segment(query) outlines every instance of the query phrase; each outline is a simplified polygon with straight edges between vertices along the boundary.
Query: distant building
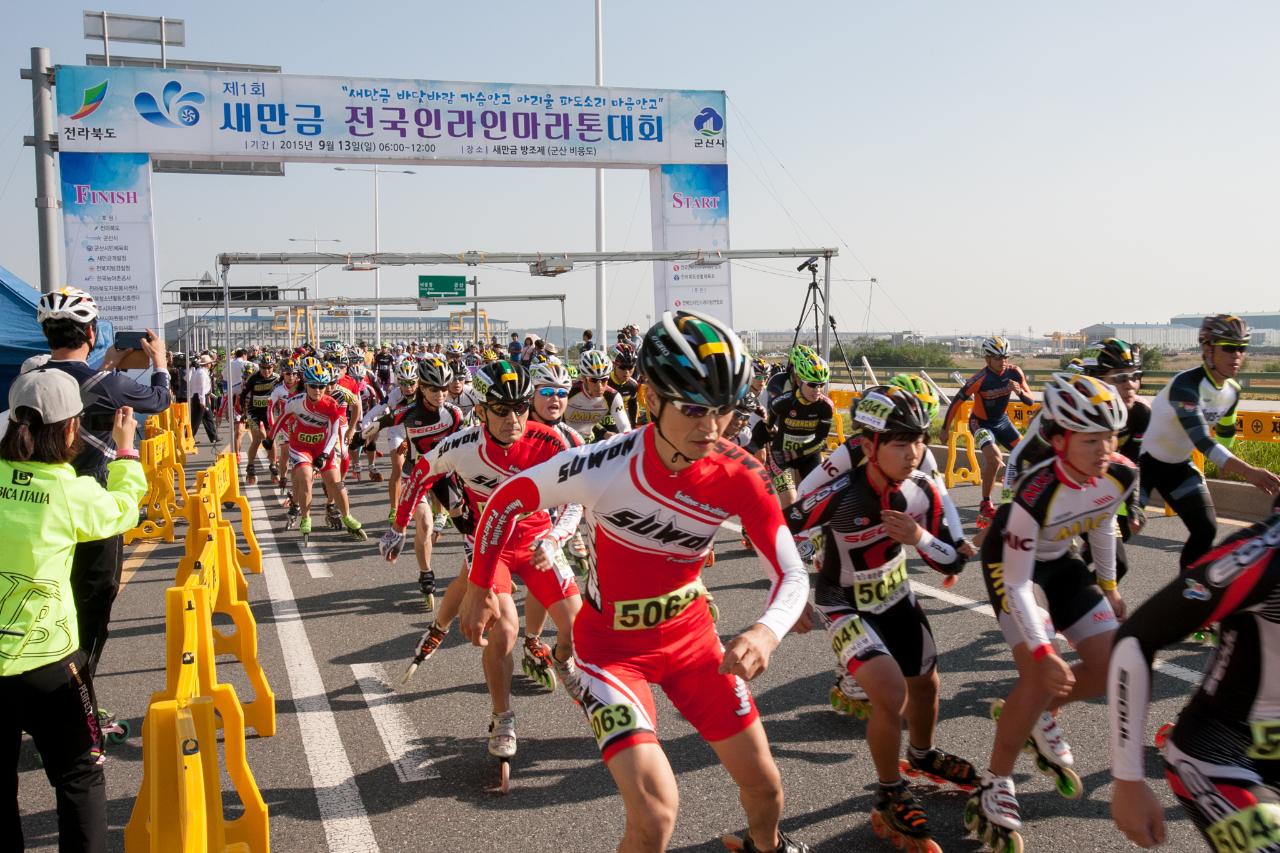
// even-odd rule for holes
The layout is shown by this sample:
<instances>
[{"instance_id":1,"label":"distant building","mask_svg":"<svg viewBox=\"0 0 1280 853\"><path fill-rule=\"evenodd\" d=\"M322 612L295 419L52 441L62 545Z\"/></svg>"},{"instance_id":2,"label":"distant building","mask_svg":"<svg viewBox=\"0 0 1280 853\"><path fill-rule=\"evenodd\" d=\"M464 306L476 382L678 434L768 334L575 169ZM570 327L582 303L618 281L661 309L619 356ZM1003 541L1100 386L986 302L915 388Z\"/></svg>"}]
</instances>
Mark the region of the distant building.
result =
<instances>
[{"instance_id":1,"label":"distant building","mask_svg":"<svg viewBox=\"0 0 1280 853\"><path fill-rule=\"evenodd\" d=\"M385 341L410 341L444 342L456 338L466 340L472 339L472 315L468 312L459 319L463 328L450 330L450 318L423 314L398 316L384 315L382 319L382 334ZM275 348L295 345L303 336L299 329L291 329L288 319L268 310L259 310L249 314L232 314L230 320L233 348L253 344ZM176 351L197 351L224 344L225 327L221 311L211 312L191 312L165 324L165 338ZM361 315L350 318L325 314L316 320L315 340L338 340L349 342L353 325L355 339L374 344L374 317ZM509 339L508 321L490 317L488 321L490 334L497 335L501 342Z\"/></svg>"},{"instance_id":2,"label":"distant building","mask_svg":"<svg viewBox=\"0 0 1280 853\"><path fill-rule=\"evenodd\" d=\"M1171 324L1118 324L1102 323L1085 327L1080 331L1087 341L1095 341L1110 337L1116 338L1142 346L1174 351L1194 350L1198 346L1197 339L1199 318L1194 326Z\"/></svg>"},{"instance_id":3,"label":"distant building","mask_svg":"<svg viewBox=\"0 0 1280 853\"><path fill-rule=\"evenodd\" d=\"M1280 330L1280 312L1260 312L1256 313L1235 313L1253 329L1265 329ZM1171 317L1171 324L1191 326L1198 328L1205 314L1183 314Z\"/></svg>"}]
</instances>

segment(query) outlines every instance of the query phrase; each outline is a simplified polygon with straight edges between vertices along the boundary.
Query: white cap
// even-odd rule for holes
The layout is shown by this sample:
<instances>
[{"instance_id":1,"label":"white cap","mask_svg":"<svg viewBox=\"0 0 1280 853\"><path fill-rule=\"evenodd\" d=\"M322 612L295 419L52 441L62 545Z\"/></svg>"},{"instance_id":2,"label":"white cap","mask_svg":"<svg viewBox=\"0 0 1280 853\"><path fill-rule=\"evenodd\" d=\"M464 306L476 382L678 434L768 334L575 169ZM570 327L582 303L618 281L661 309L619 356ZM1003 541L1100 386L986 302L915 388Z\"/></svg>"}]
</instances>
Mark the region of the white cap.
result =
<instances>
[{"instance_id":1,"label":"white cap","mask_svg":"<svg viewBox=\"0 0 1280 853\"><path fill-rule=\"evenodd\" d=\"M10 388L9 396L10 418L16 420L16 411L23 406L37 411L45 424L57 423L81 414L84 408L81 397L79 384L71 375L59 369L38 368L19 376Z\"/></svg>"},{"instance_id":2,"label":"white cap","mask_svg":"<svg viewBox=\"0 0 1280 853\"><path fill-rule=\"evenodd\" d=\"M41 354L30 357L23 362L20 369L20 374L24 374L41 367L44 367L51 358L50 354Z\"/></svg>"}]
</instances>

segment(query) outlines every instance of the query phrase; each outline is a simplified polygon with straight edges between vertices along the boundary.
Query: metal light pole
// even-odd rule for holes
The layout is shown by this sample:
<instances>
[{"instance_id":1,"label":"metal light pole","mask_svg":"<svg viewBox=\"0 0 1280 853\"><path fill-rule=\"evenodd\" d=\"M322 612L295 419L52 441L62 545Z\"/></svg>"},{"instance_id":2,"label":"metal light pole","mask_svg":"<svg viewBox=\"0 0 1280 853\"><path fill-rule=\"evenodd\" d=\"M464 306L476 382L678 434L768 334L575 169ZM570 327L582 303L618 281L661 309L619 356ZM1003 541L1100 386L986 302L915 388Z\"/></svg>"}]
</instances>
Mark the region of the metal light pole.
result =
<instances>
[{"instance_id":1,"label":"metal light pole","mask_svg":"<svg viewBox=\"0 0 1280 853\"><path fill-rule=\"evenodd\" d=\"M596 321L598 346L602 348L606 346L606 279L605 266L601 261L596 263ZM603 252L605 239L604 176L604 170L596 167L595 172L596 204L595 214L596 222L596 235L595 248L597 252ZM595 0L595 86L603 86L603 21L602 0Z\"/></svg>"},{"instance_id":2,"label":"metal light pole","mask_svg":"<svg viewBox=\"0 0 1280 853\"><path fill-rule=\"evenodd\" d=\"M160 292L162 297L172 283L197 283L207 288L215 284L212 275L207 271L198 279L188 279L182 278L169 280L161 287ZM186 328L186 310L182 303L181 296L179 296L178 311L178 318L182 321L180 325L181 333L178 337L177 342L180 350L183 340L190 334L190 329ZM161 313L161 327L158 331L162 337L164 333L163 326L163 307Z\"/></svg>"},{"instance_id":3,"label":"metal light pole","mask_svg":"<svg viewBox=\"0 0 1280 853\"><path fill-rule=\"evenodd\" d=\"M380 250L379 191L379 183L378 178L380 174L416 174L415 170L380 170L376 164L370 169L366 169L340 166L333 168L337 171L368 172L373 173L374 229L374 255L378 254ZM372 345L376 347L382 338L382 326L381 305L375 305L374 338ZM375 282L375 298L380 298L380 267L376 264L374 268Z\"/></svg>"},{"instance_id":4,"label":"metal light pole","mask_svg":"<svg viewBox=\"0 0 1280 853\"><path fill-rule=\"evenodd\" d=\"M337 238L327 239L322 239L318 237L318 226L314 236L309 238L303 238L291 237L287 239L291 242L311 242L315 253L319 253L319 244L323 242L342 243L341 239ZM320 278L320 267L318 264L313 266L313 278L316 298L321 298L321 294L319 286ZM313 342L318 345L321 332L319 323L317 323L317 341ZM322 312L318 316L323 317Z\"/></svg>"},{"instance_id":5,"label":"metal light pole","mask_svg":"<svg viewBox=\"0 0 1280 853\"><path fill-rule=\"evenodd\" d=\"M49 49L32 47L30 51L31 68L21 70L21 78L31 80L33 113L33 135L31 139L35 163L37 220L42 293L49 293L61 286L59 217L57 176L55 166L55 150L50 138L55 134L54 107L52 87L52 68Z\"/></svg>"}]
</instances>

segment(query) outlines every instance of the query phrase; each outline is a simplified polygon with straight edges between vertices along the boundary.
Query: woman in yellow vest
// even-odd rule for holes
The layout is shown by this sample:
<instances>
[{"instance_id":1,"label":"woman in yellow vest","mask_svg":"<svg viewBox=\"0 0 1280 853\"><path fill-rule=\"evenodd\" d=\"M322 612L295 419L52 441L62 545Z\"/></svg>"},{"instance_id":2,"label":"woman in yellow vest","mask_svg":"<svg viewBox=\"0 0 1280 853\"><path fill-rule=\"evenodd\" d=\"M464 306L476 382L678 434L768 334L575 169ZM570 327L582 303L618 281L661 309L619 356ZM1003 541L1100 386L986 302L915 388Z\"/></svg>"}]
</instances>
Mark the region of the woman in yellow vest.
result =
<instances>
[{"instance_id":1,"label":"woman in yellow vest","mask_svg":"<svg viewBox=\"0 0 1280 853\"><path fill-rule=\"evenodd\" d=\"M9 391L9 426L0 443L0 553L5 555L3 585L0 589L0 850L24 850L17 798L17 764L23 730L32 735L49 780L56 790L60 851L104 851L106 847L105 782L102 766L102 738L88 674L82 672L85 656L79 647L77 618L69 580L74 544L118 535L135 525L146 482L133 442L136 426L129 406L116 411L112 434L117 451L109 465L106 489L90 476L77 477L70 463L80 449L79 422L83 407L77 381L61 370L36 369L19 377Z\"/></svg>"}]
</instances>

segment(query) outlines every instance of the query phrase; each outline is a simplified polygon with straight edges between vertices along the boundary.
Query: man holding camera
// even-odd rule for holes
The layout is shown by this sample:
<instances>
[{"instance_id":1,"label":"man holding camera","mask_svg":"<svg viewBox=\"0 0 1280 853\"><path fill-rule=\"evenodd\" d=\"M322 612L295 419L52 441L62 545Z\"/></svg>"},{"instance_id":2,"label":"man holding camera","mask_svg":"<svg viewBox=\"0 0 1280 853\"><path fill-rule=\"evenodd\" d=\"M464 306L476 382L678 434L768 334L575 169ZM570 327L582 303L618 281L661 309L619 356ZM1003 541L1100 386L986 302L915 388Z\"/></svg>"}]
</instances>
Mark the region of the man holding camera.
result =
<instances>
[{"instance_id":1,"label":"man holding camera","mask_svg":"<svg viewBox=\"0 0 1280 853\"><path fill-rule=\"evenodd\" d=\"M78 381L84 409L79 430L80 450L72 463L77 475L91 475L105 487L107 483L107 464L117 457L112 435L114 413L122 407L131 407L137 414L148 415L166 410L171 402L166 345L149 330L138 343L153 368L150 387L141 384L114 368L129 350L109 349L100 371L90 367L86 360L98 337L98 308L90 294L68 286L40 296L36 314L52 354L47 367L63 370ZM119 588L123 557L121 535L76 545L71 572L71 584L78 615L80 643L86 655L85 671L93 675L107 637L111 608Z\"/></svg>"}]
</instances>

